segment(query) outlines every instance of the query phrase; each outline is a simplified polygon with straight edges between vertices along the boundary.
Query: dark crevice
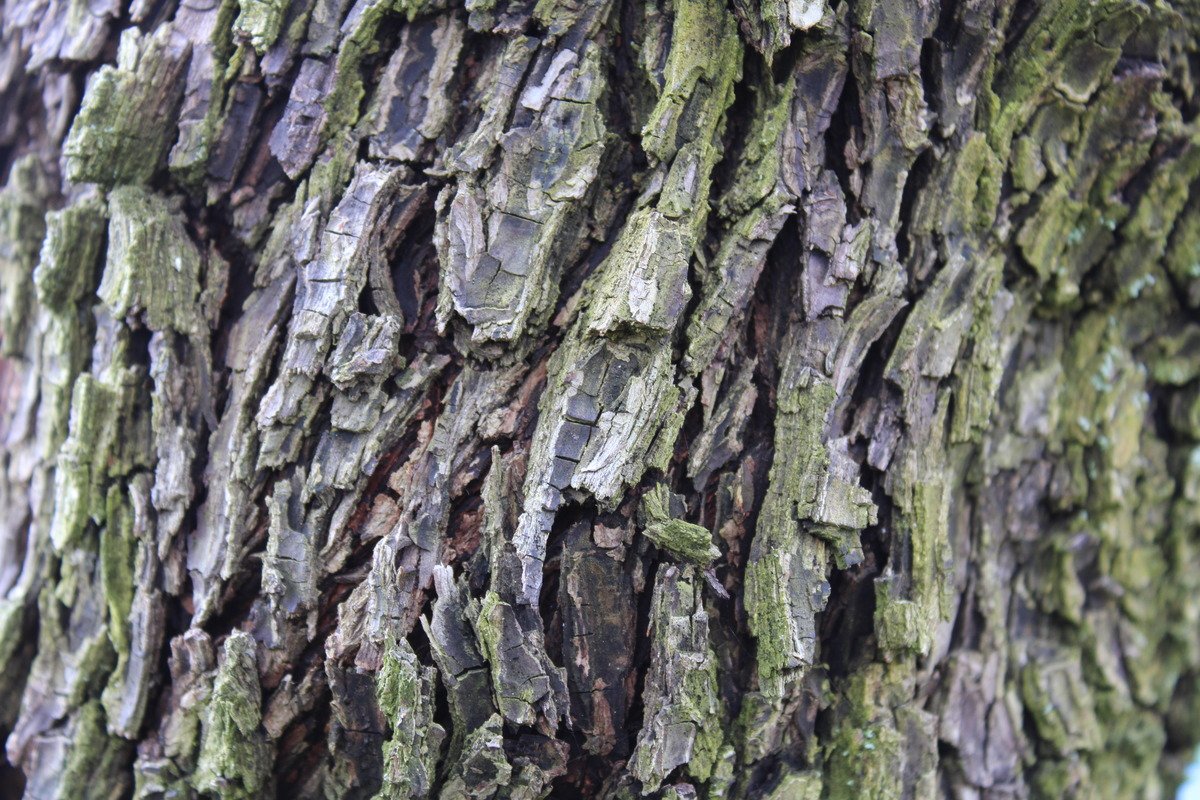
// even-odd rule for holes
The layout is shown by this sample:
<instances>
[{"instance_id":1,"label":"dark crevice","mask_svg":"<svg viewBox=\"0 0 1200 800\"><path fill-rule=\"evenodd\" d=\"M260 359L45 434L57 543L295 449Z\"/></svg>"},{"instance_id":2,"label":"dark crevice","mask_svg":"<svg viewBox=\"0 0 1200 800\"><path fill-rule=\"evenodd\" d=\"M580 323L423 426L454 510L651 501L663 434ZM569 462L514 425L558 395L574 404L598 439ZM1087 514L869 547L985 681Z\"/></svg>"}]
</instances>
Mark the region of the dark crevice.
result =
<instances>
[{"instance_id":1,"label":"dark crevice","mask_svg":"<svg viewBox=\"0 0 1200 800\"><path fill-rule=\"evenodd\" d=\"M933 177L936 160L933 148L926 148L916 158L907 176L902 190L899 214L899 221L896 240L899 263L906 265L914 251L914 244L911 228L915 218L915 207L924 190L930 185Z\"/></svg>"},{"instance_id":2,"label":"dark crevice","mask_svg":"<svg viewBox=\"0 0 1200 800\"><path fill-rule=\"evenodd\" d=\"M403 237L394 246L389 264L390 273L397 302L404 315L407 331L411 333L415 328L425 299L437 291L436 253L433 246L433 234L436 217L434 211L431 191L429 202L423 203L419 212L406 229Z\"/></svg>"},{"instance_id":3,"label":"dark crevice","mask_svg":"<svg viewBox=\"0 0 1200 800\"><path fill-rule=\"evenodd\" d=\"M862 212L857 203L857 193L853 190L852 169L847 159L846 148L861 137L862 124L859 91L855 75L851 72L846 75L842 91L824 136L824 168L833 172L836 176L847 204L847 223L856 224L862 219Z\"/></svg>"},{"instance_id":4,"label":"dark crevice","mask_svg":"<svg viewBox=\"0 0 1200 800\"><path fill-rule=\"evenodd\" d=\"M1018 48L1034 20L1040 12L1043 6L1038 0L1016 0L1004 30L1004 41L1001 53L997 60L1000 76L1004 76L1007 71L1004 66L1015 63L1014 57Z\"/></svg>"}]
</instances>

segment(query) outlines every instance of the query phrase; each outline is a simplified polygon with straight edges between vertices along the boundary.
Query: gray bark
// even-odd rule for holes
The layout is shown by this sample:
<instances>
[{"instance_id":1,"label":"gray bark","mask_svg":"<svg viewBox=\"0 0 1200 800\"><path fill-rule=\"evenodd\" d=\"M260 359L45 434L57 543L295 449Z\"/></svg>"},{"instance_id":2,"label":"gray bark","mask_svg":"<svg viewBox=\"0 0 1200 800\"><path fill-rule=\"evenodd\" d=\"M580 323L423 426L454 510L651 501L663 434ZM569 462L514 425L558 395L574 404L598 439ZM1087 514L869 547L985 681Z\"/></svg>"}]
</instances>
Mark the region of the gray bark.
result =
<instances>
[{"instance_id":1,"label":"gray bark","mask_svg":"<svg viewBox=\"0 0 1200 800\"><path fill-rule=\"evenodd\" d=\"M731 0L467 0L167 0L2 0L0 7L0 730L0 795L33 798L828 798L1168 798L1200 734L1200 95L1200 6L1188 0Z\"/></svg>"}]
</instances>

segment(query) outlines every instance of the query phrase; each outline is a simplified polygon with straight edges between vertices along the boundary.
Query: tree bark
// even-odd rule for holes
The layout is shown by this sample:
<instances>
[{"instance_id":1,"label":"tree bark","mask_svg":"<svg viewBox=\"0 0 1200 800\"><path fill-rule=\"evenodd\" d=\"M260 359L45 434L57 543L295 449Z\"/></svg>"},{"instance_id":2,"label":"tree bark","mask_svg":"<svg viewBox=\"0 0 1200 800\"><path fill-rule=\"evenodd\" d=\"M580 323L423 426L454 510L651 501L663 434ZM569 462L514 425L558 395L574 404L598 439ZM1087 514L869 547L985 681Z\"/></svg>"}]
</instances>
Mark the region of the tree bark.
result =
<instances>
[{"instance_id":1,"label":"tree bark","mask_svg":"<svg viewBox=\"0 0 1200 800\"><path fill-rule=\"evenodd\" d=\"M1168 798L1200 734L1200 8L1194 0L694 0L468 0L465 8L438 0L3 0L0 58L0 736L6 740L0 795L33 798L828 798Z\"/></svg>"}]
</instances>

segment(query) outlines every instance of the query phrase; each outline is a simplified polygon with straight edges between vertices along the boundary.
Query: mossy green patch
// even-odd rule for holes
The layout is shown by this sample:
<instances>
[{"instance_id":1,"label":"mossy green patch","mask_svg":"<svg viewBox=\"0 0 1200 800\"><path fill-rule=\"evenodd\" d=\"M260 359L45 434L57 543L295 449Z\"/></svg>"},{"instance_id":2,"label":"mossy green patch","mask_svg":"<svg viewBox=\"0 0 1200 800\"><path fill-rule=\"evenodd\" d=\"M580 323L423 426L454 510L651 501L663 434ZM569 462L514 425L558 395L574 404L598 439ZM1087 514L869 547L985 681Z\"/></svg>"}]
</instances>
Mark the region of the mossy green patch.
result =
<instances>
[{"instance_id":1,"label":"mossy green patch","mask_svg":"<svg viewBox=\"0 0 1200 800\"><path fill-rule=\"evenodd\" d=\"M643 498L643 510L647 523L643 530L644 535L657 545L671 553L675 558L704 567L712 563L721 554L713 543L711 534L705 527L673 518L670 512L670 493L665 484L659 484L649 490Z\"/></svg>"},{"instance_id":2,"label":"mossy green patch","mask_svg":"<svg viewBox=\"0 0 1200 800\"><path fill-rule=\"evenodd\" d=\"M18 356L22 354L34 317L33 274L45 230L44 213L50 190L48 177L35 157L31 155L18 159L13 165L8 182L0 192L0 356Z\"/></svg>"},{"instance_id":3,"label":"mossy green patch","mask_svg":"<svg viewBox=\"0 0 1200 800\"><path fill-rule=\"evenodd\" d=\"M244 37L260 55L274 44L279 35L288 5L284 0L240 0L238 16L234 22L233 29L238 36Z\"/></svg>"},{"instance_id":4,"label":"mossy green patch","mask_svg":"<svg viewBox=\"0 0 1200 800\"><path fill-rule=\"evenodd\" d=\"M208 327L199 312L201 256L185 230L180 217L162 197L139 187L129 186L116 189L110 195L109 243L107 261L98 294L115 318L120 319L131 313L142 313L151 329L195 334Z\"/></svg>"},{"instance_id":5,"label":"mossy green patch","mask_svg":"<svg viewBox=\"0 0 1200 800\"><path fill-rule=\"evenodd\" d=\"M262 695L256 663L256 644L249 635L241 631L233 631L226 640L209 701L203 711L199 757L191 781L196 790L230 800L247 800L260 797L268 785L273 749L266 740L260 724Z\"/></svg>"},{"instance_id":6,"label":"mossy green patch","mask_svg":"<svg viewBox=\"0 0 1200 800\"><path fill-rule=\"evenodd\" d=\"M172 43L172 25L162 25L152 34L142 34L137 27L127 28L121 36L116 65L102 67L89 79L80 110L75 117L63 148L68 179L77 182L92 182L107 185L148 183L162 164L168 148L176 136L175 119L183 89L182 75L186 61Z\"/></svg>"}]
</instances>

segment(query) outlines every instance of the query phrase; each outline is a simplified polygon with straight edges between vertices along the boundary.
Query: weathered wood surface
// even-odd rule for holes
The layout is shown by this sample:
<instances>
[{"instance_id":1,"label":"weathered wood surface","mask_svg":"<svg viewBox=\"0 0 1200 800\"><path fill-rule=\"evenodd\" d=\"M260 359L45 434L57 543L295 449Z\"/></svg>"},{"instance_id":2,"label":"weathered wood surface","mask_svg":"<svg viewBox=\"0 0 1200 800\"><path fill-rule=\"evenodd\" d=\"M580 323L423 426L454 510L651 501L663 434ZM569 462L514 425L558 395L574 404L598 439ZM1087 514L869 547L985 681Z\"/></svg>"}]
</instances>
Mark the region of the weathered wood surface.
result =
<instances>
[{"instance_id":1,"label":"weathered wood surface","mask_svg":"<svg viewBox=\"0 0 1200 800\"><path fill-rule=\"evenodd\" d=\"M800 798L1167 798L1200 733L1200 13L1194 0L763 0L468 0L466 8L439 0L2 0L0 19L0 733L6 740L0 795L33 798Z\"/></svg>"}]
</instances>

